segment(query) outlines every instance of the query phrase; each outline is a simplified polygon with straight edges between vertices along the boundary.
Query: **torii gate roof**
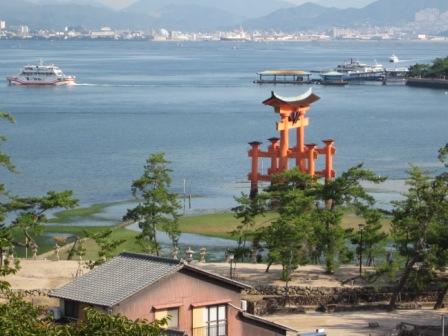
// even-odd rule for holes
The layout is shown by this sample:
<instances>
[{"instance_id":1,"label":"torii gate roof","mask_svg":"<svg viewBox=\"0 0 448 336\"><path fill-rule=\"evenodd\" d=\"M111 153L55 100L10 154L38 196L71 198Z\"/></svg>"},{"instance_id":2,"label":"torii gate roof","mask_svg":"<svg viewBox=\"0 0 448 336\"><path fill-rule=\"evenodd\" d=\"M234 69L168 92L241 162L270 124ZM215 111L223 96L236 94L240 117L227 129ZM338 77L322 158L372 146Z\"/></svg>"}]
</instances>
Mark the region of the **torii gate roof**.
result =
<instances>
[{"instance_id":1,"label":"torii gate roof","mask_svg":"<svg viewBox=\"0 0 448 336\"><path fill-rule=\"evenodd\" d=\"M311 87L308 91L303 94L297 96L291 97L284 97L277 94L273 91L271 93L271 97L262 102L263 104L275 107L285 106L302 107L306 107L310 105L320 99L320 97L313 93Z\"/></svg>"}]
</instances>

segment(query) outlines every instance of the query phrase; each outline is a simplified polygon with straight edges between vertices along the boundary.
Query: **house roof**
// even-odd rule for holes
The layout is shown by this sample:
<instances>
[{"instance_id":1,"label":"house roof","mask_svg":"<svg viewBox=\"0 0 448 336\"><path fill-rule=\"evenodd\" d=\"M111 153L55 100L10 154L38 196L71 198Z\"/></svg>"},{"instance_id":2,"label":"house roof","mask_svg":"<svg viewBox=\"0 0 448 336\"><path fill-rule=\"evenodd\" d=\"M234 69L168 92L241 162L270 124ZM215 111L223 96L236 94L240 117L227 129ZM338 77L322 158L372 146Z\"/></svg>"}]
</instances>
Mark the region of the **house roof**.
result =
<instances>
[{"instance_id":1,"label":"house roof","mask_svg":"<svg viewBox=\"0 0 448 336\"><path fill-rule=\"evenodd\" d=\"M199 274L207 278L211 279L231 285L241 289L250 288L247 285L185 264L181 261L167 258L159 257L151 255L125 252L107 262L91 271L60 288L52 291L49 296L102 306L111 307L119 303L143 289L151 285L156 283L162 279L183 269Z\"/></svg>"},{"instance_id":2,"label":"house roof","mask_svg":"<svg viewBox=\"0 0 448 336\"><path fill-rule=\"evenodd\" d=\"M287 332L297 332L296 330L282 324L276 323L255 315L247 313L248 312L242 312L240 313L242 317L242 318L253 323L261 326L270 328L274 330L284 332L285 335L286 333Z\"/></svg>"}]
</instances>

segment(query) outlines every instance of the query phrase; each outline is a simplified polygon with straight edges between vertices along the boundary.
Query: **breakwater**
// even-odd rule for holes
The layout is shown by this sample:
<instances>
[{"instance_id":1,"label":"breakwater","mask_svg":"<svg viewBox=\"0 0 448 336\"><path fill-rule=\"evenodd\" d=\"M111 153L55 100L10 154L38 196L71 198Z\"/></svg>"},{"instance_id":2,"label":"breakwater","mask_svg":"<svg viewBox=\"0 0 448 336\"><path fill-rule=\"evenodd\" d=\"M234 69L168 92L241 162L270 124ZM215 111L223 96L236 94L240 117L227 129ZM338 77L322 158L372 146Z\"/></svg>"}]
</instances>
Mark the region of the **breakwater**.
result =
<instances>
[{"instance_id":1,"label":"breakwater","mask_svg":"<svg viewBox=\"0 0 448 336\"><path fill-rule=\"evenodd\" d=\"M431 88L444 89L448 89L448 79L430 78L408 78L406 82L406 85L416 87L424 87Z\"/></svg>"}]
</instances>

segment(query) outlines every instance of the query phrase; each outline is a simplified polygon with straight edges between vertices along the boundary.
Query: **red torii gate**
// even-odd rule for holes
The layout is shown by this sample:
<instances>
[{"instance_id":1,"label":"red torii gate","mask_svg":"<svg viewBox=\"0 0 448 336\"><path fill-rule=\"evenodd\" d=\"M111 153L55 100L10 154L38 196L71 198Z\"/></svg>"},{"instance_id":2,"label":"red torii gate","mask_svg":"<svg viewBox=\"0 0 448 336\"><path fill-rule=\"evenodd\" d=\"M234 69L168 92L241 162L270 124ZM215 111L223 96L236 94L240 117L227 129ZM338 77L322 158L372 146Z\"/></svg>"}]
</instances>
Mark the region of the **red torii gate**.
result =
<instances>
[{"instance_id":1,"label":"red torii gate","mask_svg":"<svg viewBox=\"0 0 448 336\"><path fill-rule=\"evenodd\" d=\"M272 96L262 103L274 107L275 112L280 114L280 121L276 123L276 128L280 133L280 138L275 137L268 139L271 142L266 152L260 149L261 142L253 142L249 143L251 147L248 153L251 158L251 173L249 173L248 178L251 182L251 190L250 195L253 197L258 193L258 181L271 181L272 175L289 170L289 159L295 159L295 165L300 171L308 174L313 177L323 177L327 181L335 177L335 172L333 168L333 157L335 153L334 140L329 139L322 142L326 145L320 148L315 144L305 144L305 127L309 125L309 119L306 115L310 108L310 105L321 98L314 94L311 89L304 94L294 97L283 97L272 92ZM270 168L268 168L266 175L261 174L258 170L259 158L270 158ZM296 147L289 147L289 129L296 129ZM323 170L316 170L316 161L319 155L325 155L325 166Z\"/></svg>"}]
</instances>

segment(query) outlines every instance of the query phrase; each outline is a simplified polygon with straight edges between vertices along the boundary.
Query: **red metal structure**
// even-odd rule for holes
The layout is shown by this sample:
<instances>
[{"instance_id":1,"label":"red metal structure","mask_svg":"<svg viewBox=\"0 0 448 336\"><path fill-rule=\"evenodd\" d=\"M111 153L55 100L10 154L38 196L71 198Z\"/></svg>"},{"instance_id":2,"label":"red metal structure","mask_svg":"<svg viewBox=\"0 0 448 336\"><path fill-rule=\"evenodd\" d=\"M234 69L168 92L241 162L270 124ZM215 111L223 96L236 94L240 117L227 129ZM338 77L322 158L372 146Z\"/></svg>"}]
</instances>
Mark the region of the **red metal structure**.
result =
<instances>
[{"instance_id":1,"label":"red metal structure","mask_svg":"<svg viewBox=\"0 0 448 336\"><path fill-rule=\"evenodd\" d=\"M262 103L274 107L275 112L280 115L280 121L276 123L276 128L280 133L280 138L275 137L268 139L271 142L266 151L262 151L260 147L262 143L258 142L253 142L249 143L251 147L248 153L251 158L251 173L247 176L251 182L251 197L255 196L258 191L258 181L271 181L272 175L283 172L289 169L290 160L294 160L294 166L313 177L323 177L327 181L331 179L335 176L335 172L333 168L333 158L335 153L334 140L323 140L324 146L318 148L316 144L305 144L305 127L309 125L309 119L306 115L310 108L310 105L321 98L314 94L311 89L304 94L294 97L283 97L272 92L272 96ZM265 175L259 172L259 162L260 158L270 158L270 167ZM317 170L316 163L319 155L325 156L325 167L321 170ZM295 147L290 147L289 130L296 130L296 143Z\"/></svg>"}]
</instances>

